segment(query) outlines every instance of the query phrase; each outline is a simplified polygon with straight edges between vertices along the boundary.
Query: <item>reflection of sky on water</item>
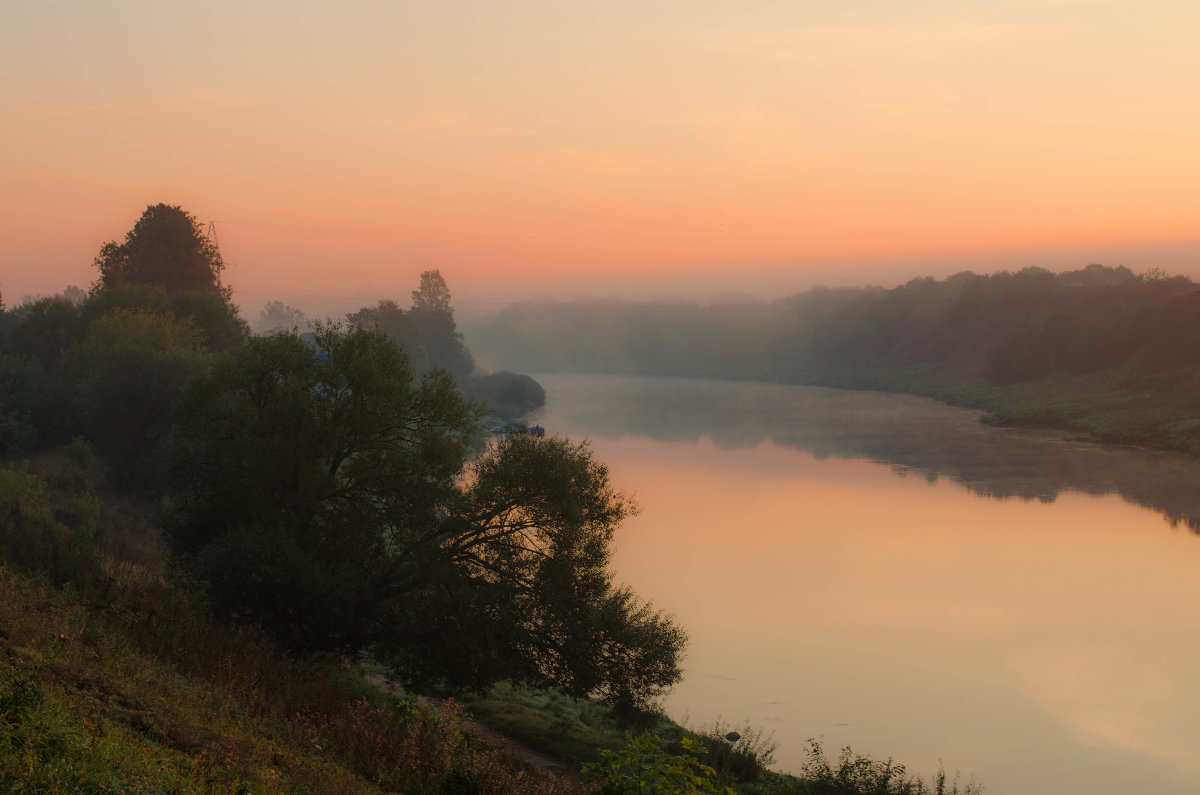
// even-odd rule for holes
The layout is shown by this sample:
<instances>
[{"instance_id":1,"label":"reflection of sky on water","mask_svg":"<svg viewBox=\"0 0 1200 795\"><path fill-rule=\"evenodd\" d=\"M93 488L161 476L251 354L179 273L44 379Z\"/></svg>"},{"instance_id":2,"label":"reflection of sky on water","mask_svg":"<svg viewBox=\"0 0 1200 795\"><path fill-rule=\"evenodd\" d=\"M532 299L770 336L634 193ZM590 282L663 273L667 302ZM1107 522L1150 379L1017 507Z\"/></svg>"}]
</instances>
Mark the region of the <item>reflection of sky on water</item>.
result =
<instances>
[{"instance_id":1,"label":"reflection of sky on water","mask_svg":"<svg viewBox=\"0 0 1200 795\"><path fill-rule=\"evenodd\" d=\"M1073 443L1054 436L986 428L970 413L912 397L775 386L647 379L553 377L545 379L550 401L541 418L550 431L591 437L598 459L610 465L617 486L635 492L643 511L618 532L615 566L620 578L676 617L691 635L684 679L667 702L671 714L703 727L720 714L732 725L746 720L775 732L782 766L798 765L809 737L821 737L833 753L844 743L928 775L940 760L978 776L992 794L1200 793L1200 681L1193 672L1200 655L1200 546L1192 536L1161 532L1161 519L1135 503L1187 517L1197 466L1176 457ZM1022 499L979 500L978 494Z\"/></svg>"},{"instance_id":2,"label":"reflection of sky on water","mask_svg":"<svg viewBox=\"0 0 1200 795\"><path fill-rule=\"evenodd\" d=\"M721 449L750 449L765 441L807 452L820 461L829 457L869 461L889 467L898 475L922 477L934 481L943 476L979 495L1052 501L1065 491L1095 495L1116 494L1133 503L1159 510L1172 525L1181 522L1200 531L1200 462L1175 454L1091 444L1066 438L1062 434L991 428L980 424L977 411L953 408L924 398L902 395L783 385L660 378L629 378L594 376L544 376L553 400L539 416L553 430L560 425L592 437L640 436L661 441L694 441L707 436Z\"/></svg>"}]
</instances>

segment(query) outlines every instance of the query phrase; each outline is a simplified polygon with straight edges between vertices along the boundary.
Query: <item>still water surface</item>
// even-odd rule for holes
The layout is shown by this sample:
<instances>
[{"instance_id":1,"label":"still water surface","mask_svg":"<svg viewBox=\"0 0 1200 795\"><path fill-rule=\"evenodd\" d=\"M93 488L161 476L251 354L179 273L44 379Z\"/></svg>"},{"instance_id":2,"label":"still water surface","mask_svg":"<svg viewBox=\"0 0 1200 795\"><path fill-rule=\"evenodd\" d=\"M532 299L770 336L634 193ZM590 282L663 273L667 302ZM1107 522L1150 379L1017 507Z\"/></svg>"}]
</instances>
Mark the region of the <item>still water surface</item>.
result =
<instances>
[{"instance_id":1,"label":"still water surface","mask_svg":"<svg viewBox=\"0 0 1200 795\"><path fill-rule=\"evenodd\" d=\"M635 495L642 511L618 531L615 567L621 580L674 616L690 635L685 678L667 700L668 713L694 727L747 721L774 732L779 768L798 768L813 736L835 754L843 744L878 758L893 757L928 779L940 760L982 781L990 795L1200 793L1200 535L1200 464L1174 455L1085 444L1058 435L983 427L976 413L909 396L790 386L653 378L538 376L547 389L547 407L537 417L550 432L590 439L617 486Z\"/></svg>"}]
</instances>

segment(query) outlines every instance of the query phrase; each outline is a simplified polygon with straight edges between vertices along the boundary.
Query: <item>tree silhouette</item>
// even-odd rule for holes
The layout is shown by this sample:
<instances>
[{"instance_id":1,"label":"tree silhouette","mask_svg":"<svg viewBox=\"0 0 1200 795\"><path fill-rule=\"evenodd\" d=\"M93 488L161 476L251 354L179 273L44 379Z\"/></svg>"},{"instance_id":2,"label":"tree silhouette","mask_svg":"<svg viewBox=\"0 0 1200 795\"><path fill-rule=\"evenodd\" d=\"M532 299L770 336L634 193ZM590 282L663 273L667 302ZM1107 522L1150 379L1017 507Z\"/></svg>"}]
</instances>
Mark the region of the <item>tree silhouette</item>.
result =
<instances>
[{"instance_id":1,"label":"tree silhouette","mask_svg":"<svg viewBox=\"0 0 1200 795\"><path fill-rule=\"evenodd\" d=\"M189 290L220 293L219 274L223 266L219 252L202 230L195 218L181 208L160 203L148 207L121 244L111 240L103 245L94 261L101 274L96 289L104 289L133 284L148 284L160 286L169 291Z\"/></svg>"},{"instance_id":2,"label":"tree silhouette","mask_svg":"<svg viewBox=\"0 0 1200 795\"><path fill-rule=\"evenodd\" d=\"M412 304L407 316L432 366L444 368L461 380L472 374L475 368L474 360L465 346L462 334L458 332L451 304L450 292L438 269L422 272L419 289L412 292Z\"/></svg>"}]
</instances>

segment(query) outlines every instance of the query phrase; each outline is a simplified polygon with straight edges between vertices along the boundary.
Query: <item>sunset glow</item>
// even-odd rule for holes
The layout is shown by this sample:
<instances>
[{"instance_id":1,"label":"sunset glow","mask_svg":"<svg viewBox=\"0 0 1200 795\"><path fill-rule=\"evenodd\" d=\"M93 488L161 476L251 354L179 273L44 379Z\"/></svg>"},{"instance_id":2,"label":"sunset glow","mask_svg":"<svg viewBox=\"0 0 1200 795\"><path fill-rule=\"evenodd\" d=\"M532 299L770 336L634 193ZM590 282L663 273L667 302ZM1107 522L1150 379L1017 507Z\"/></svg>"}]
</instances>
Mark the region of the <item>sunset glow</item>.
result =
<instances>
[{"instance_id":1,"label":"sunset glow","mask_svg":"<svg viewBox=\"0 0 1200 795\"><path fill-rule=\"evenodd\" d=\"M149 203L175 203L217 226L235 298L249 315L273 297L316 310L407 294L424 268L441 268L468 313L523 296L750 293L769 297L824 283L895 283L916 275L1039 265L1059 270L1096 262L1200 276L1197 185L1200 180L1200 108L1194 100L1200 8L1192 3L1109 0L1017 0L748 4L707 0L658 2L241 3L145 4L122 1L15 4L0 34L4 123L0 130L0 287L7 301L93 281L92 259L102 242L121 237Z\"/></svg>"}]
</instances>

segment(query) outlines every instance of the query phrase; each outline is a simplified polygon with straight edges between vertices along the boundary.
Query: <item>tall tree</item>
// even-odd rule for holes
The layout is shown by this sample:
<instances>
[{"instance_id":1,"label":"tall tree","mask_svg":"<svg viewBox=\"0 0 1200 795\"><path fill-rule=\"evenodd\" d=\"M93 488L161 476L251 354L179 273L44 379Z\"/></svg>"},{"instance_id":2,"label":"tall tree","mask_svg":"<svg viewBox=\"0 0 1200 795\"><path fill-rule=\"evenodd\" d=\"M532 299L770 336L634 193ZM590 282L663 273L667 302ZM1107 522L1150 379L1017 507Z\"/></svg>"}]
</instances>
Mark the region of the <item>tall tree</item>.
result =
<instances>
[{"instance_id":1,"label":"tall tree","mask_svg":"<svg viewBox=\"0 0 1200 795\"><path fill-rule=\"evenodd\" d=\"M412 306L407 316L428 356L431 366L445 368L460 380L472 374L475 368L474 360L464 344L463 335L458 332L451 304L450 292L439 270L429 270L421 274L419 289L412 292Z\"/></svg>"},{"instance_id":2,"label":"tall tree","mask_svg":"<svg viewBox=\"0 0 1200 795\"><path fill-rule=\"evenodd\" d=\"M217 248L200 227L196 219L180 207L160 203L148 207L121 244L111 240L104 244L94 261L101 275L97 286L101 289L141 283L161 286L169 291L184 290L220 292L219 277L223 264Z\"/></svg>"}]
</instances>

